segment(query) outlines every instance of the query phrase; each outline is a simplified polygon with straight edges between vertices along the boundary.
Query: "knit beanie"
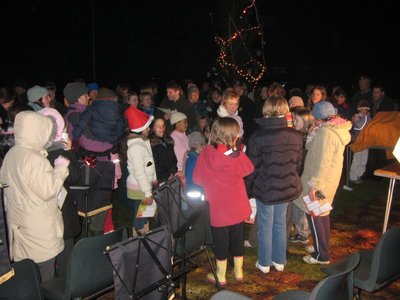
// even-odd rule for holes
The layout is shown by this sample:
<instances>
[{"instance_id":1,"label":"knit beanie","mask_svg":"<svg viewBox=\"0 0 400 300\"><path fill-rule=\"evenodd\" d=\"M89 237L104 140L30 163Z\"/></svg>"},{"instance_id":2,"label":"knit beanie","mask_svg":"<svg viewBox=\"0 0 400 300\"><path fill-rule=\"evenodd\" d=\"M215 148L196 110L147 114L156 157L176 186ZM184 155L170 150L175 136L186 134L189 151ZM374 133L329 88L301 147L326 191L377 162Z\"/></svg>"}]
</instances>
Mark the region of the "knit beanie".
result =
<instances>
[{"instance_id":1,"label":"knit beanie","mask_svg":"<svg viewBox=\"0 0 400 300\"><path fill-rule=\"evenodd\" d=\"M67 100L69 104L72 104L76 102L80 97L86 93L88 93L88 90L84 84L79 82L70 82L72 83L67 83L63 91L64 96Z\"/></svg>"},{"instance_id":2,"label":"knit beanie","mask_svg":"<svg viewBox=\"0 0 400 300\"><path fill-rule=\"evenodd\" d=\"M290 108L291 109L295 107L304 107L304 103L302 98L298 96L293 96L289 99L288 103Z\"/></svg>"},{"instance_id":3,"label":"knit beanie","mask_svg":"<svg viewBox=\"0 0 400 300\"><path fill-rule=\"evenodd\" d=\"M100 89L98 84L95 82L87 84L87 87L88 91L96 90L97 91Z\"/></svg>"},{"instance_id":4,"label":"knit beanie","mask_svg":"<svg viewBox=\"0 0 400 300\"><path fill-rule=\"evenodd\" d=\"M187 116L184 114L180 112L173 112L171 115L170 121L171 125L172 125L182 120L187 119Z\"/></svg>"},{"instance_id":5,"label":"knit beanie","mask_svg":"<svg viewBox=\"0 0 400 300\"><path fill-rule=\"evenodd\" d=\"M49 94L49 92L46 88L36 85L27 90L27 95L29 102L35 102L45 96Z\"/></svg>"}]
</instances>

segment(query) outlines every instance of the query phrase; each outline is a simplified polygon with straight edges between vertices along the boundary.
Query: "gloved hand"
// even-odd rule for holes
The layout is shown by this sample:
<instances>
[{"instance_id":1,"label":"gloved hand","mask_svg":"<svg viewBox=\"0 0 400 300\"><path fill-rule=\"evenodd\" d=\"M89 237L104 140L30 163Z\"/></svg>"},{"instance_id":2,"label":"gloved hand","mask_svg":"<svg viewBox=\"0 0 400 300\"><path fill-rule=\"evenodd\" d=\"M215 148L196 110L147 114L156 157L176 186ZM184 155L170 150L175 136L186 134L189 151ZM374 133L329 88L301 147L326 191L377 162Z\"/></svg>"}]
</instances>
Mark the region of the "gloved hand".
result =
<instances>
[{"instance_id":1,"label":"gloved hand","mask_svg":"<svg viewBox=\"0 0 400 300\"><path fill-rule=\"evenodd\" d=\"M70 160L69 160L63 156L61 155L60 154L54 162L54 166L63 166L68 167L70 163Z\"/></svg>"}]
</instances>

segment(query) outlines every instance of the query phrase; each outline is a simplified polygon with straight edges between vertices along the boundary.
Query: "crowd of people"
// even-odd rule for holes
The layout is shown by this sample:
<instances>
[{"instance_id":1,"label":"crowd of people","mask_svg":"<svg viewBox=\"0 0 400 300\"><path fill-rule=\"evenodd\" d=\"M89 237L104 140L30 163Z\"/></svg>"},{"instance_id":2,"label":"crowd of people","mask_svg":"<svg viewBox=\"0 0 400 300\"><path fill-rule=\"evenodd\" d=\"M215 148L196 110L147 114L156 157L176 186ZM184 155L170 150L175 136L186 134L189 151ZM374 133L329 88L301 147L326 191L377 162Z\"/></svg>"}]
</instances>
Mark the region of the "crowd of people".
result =
<instances>
[{"instance_id":1,"label":"crowd of people","mask_svg":"<svg viewBox=\"0 0 400 300\"><path fill-rule=\"evenodd\" d=\"M387 98L383 85L373 84L366 75L359 77L359 89L350 99L344 89L338 86L332 86L330 96L324 85L309 85L304 91L298 87L287 90L277 82L258 88L255 92L250 92L240 80L225 88L220 82L205 82L199 87L191 81L182 85L175 81L168 82L163 99L157 84L153 82L141 87L137 94L128 84L120 84L114 89L78 80L67 83L63 89L63 101L56 100L56 86L52 83L28 87L24 81L16 81L12 88L0 87L0 138L1 160L0 181L9 185L4 192L9 247L11 260L18 261L28 257L38 264L43 281L65 275L67 262L75 242L81 237L103 234L109 230L113 200L131 213L131 235L141 235L153 226L151 218L143 218L137 214L140 206L153 204L153 188L177 175L187 193L198 192L209 202L213 250L216 258L216 271L220 284L226 284L226 272L229 258L233 260L235 280L243 280L244 247L258 247L258 259L255 267L266 275L272 266L278 271L284 271L288 242L307 244L311 233L313 244L305 247L308 253L302 258L306 264L328 264L330 260L329 247L330 223L329 210L317 215L311 213L303 200L307 195L312 202L323 200L332 205L342 173L345 148L378 112L398 110L396 103ZM99 191L94 202L86 208L71 188L86 181L84 167L92 167L105 163L111 183L109 192ZM354 154L350 172L350 180L357 185L369 174L368 166L370 154L367 149ZM249 198L255 198L257 211L256 220L245 240L245 224L251 213ZM206 279L215 282L211 272Z\"/></svg>"}]
</instances>

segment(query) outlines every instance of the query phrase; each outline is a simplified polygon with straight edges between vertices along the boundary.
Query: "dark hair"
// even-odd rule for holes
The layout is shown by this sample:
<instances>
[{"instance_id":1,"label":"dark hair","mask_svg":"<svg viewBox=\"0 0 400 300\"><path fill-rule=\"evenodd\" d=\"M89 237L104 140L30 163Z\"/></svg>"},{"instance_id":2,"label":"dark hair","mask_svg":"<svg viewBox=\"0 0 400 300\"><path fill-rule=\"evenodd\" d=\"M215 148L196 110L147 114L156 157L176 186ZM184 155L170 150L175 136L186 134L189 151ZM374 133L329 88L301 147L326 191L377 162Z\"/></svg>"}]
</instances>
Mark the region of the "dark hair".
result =
<instances>
[{"instance_id":1,"label":"dark hair","mask_svg":"<svg viewBox=\"0 0 400 300\"><path fill-rule=\"evenodd\" d=\"M383 93L385 90L385 88L383 84L382 84L377 83L373 85L373 89L375 88L379 88Z\"/></svg>"},{"instance_id":2,"label":"dark hair","mask_svg":"<svg viewBox=\"0 0 400 300\"><path fill-rule=\"evenodd\" d=\"M14 99L15 101L15 95L13 91L8 87L4 87L0 88L0 98L2 101L2 103L8 103L13 101Z\"/></svg>"},{"instance_id":3,"label":"dark hair","mask_svg":"<svg viewBox=\"0 0 400 300\"><path fill-rule=\"evenodd\" d=\"M336 97L343 96L347 96L346 92L342 89L340 88L339 88L335 90L334 95Z\"/></svg>"},{"instance_id":4,"label":"dark hair","mask_svg":"<svg viewBox=\"0 0 400 300\"><path fill-rule=\"evenodd\" d=\"M166 89L168 89L181 90L182 89L180 85L175 81L170 81L168 84L167 82Z\"/></svg>"}]
</instances>

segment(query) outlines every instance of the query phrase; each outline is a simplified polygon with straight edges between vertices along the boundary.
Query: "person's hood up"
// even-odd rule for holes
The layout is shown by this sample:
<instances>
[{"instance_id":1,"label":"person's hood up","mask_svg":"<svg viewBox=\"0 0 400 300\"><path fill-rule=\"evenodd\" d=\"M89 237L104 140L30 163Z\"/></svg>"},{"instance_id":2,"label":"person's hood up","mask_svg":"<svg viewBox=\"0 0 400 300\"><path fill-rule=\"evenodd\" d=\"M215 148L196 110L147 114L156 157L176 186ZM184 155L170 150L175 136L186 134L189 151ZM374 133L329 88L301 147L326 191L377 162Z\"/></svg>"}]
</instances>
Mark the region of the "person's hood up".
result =
<instances>
[{"instance_id":1,"label":"person's hood up","mask_svg":"<svg viewBox=\"0 0 400 300\"><path fill-rule=\"evenodd\" d=\"M14 126L15 145L30 148L35 149L39 151L44 150L55 133L54 126L55 128L54 122L48 117L32 111L22 111L16 115Z\"/></svg>"}]
</instances>

